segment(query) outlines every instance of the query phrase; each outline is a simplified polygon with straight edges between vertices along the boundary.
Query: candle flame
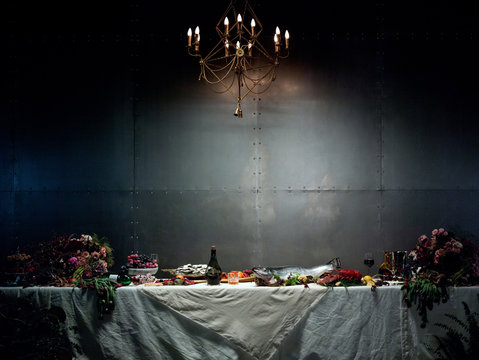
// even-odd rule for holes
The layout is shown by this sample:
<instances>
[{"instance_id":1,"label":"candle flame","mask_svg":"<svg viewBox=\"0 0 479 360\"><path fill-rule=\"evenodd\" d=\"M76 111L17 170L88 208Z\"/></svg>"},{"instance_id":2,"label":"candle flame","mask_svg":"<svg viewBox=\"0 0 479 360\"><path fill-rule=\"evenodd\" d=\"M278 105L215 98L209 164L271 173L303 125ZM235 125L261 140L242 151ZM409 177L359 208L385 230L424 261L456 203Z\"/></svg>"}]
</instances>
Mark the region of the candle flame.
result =
<instances>
[{"instance_id":1,"label":"candle flame","mask_svg":"<svg viewBox=\"0 0 479 360\"><path fill-rule=\"evenodd\" d=\"M241 46L239 41L237 41L236 46L237 49L241 48L239 47Z\"/></svg>"},{"instance_id":2,"label":"candle flame","mask_svg":"<svg viewBox=\"0 0 479 360\"><path fill-rule=\"evenodd\" d=\"M287 39L291 38L290 37L288 30L286 30L285 33L285 38Z\"/></svg>"},{"instance_id":3,"label":"candle flame","mask_svg":"<svg viewBox=\"0 0 479 360\"><path fill-rule=\"evenodd\" d=\"M193 29L189 28L187 34L190 38L192 35L192 30Z\"/></svg>"},{"instance_id":4,"label":"candle flame","mask_svg":"<svg viewBox=\"0 0 479 360\"><path fill-rule=\"evenodd\" d=\"M195 34L198 35L199 35L200 31L199 26L197 26L195 30Z\"/></svg>"},{"instance_id":5,"label":"candle flame","mask_svg":"<svg viewBox=\"0 0 479 360\"><path fill-rule=\"evenodd\" d=\"M242 22L242 18L241 14L238 14L237 19L238 22Z\"/></svg>"},{"instance_id":6,"label":"candle flame","mask_svg":"<svg viewBox=\"0 0 479 360\"><path fill-rule=\"evenodd\" d=\"M229 21L228 17L225 17L224 21L224 25L226 26L229 25Z\"/></svg>"},{"instance_id":7,"label":"candle flame","mask_svg":"<svg viewBox=\"0 0 479 360\"><path fill-rule=\"evenodd\" d=\"M276 34L279 35L280 35L280 30L278 26L276 28Z\"/></svg>"},{"instance_id":8,"label":"candle flame","mask_svg":"<svg viewBox=\"0 0 479 360\"><path fill-rule=\"evenodd\" d=\"M277 43L278 41L278 37L276 33L274 36L274 42Z\"/></svg>"},{"instance_id":9,"label":"candle flame","mask_svg":"<svg viewBox=\"0 0 479 360\"><path fill-rule=\"evenodd\" d=\"M251 27L255 27L256 25L255 21L253 18L251 21Z\"/></svg>"}]
</instances>

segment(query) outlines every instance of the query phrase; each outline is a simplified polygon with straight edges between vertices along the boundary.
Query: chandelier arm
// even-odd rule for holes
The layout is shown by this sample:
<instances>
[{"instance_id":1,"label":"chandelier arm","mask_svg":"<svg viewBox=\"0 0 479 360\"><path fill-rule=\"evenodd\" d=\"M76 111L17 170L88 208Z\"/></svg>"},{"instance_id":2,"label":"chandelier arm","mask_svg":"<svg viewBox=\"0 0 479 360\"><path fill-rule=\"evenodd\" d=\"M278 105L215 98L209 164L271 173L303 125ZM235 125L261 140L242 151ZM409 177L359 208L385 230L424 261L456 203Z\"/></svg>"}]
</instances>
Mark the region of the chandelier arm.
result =
<instances>
[{"instance_id":1,"label":"chandelier arm","mask_svg":"<svg viewBox=\"0 0 479 360\"><path fill-rule=\"evenodd\" d=\"M218 81L214 81L210 80L206 77L206 73L204 73L204 77L203 77L207 83L212 84L216 84L223 81L224 80L231 74L233 67L235 64L234 57L232 61L231 60L231 65L224 76L220 78L217 74L217 71L214 70L209 67L207 63L203 63L203 67L207 69L213 75L215 76Z\"/></svg>"},{"instance_id":2,"label":"chandelier arm","mask_svg":"<svg viewBox=\"0 0 479 360\"><path fill-rule=\"evenodd\" d=\"M259 82L265 79L266 79L272 72L274 76L275 74L276 66L271 66L271 67L265 74L258 78L255 78L251 77L245 73L244 74L245 78L253 82Z\"/></svg>"},{"instance_id":3,"label":"chandelier arm","mask_svg":"<svg viewBox=\"0 0 479 360\"><path fill-rule=\"evenodd\" d=\"M208 60L217 53L221 50L222 50L223 46L223 40L221 39L211 50L204 58L206 61Z\"/></svg>"},{"instance_id":4,"label":"chandelier arm","mask_svg":"<svg viewBox=\"0 0 479 360\"><path fill-rule=\"evenodd\" d=\"M213 92L221 94L224 93L228 92L234 97L236 97L234 93L231 90L232 86L234 85L235 77L233 76L230 84L228 85L223 81L219 81L214 84L221 84L224 88L224 90L219 91L212 88L211 89Z\"/></svg>"},{"instance_id":5,"label":"chandelier arm","mask_svg":"<svg viewBox=\"0 0 479 360\"><path fill-rule=\"evenodd\" d=\"M270 80L268 84L265 89L264 89L260 91L254 91L254 89L260 84L258 83L253 83L253 85L250 89L246 81L245 84L246 88L249 90L247 94L250 93L252 93L258 95L263 93L267 91L270 87L272 83L272 80Z\"/></svg>"},{"instance_id":6,"label":"chandelier arm","mask_svg":"<svg viewBox=\"0 0 479 360\"><path fill-rule=\"evenodd\" d=\"M253 83L254 86L258 85L259 83L269 77L271 78L267 81L269 81L271 84L274 80L276 76L277 67L275 66L273 66L262 76L259 78L255 78L257 79L248 76L247 74L243 74L245 78ZM269 84L268 87L270 86Z\"/></svg>"},{"instance_id":7,"label":"chandelier arm","mask_svg":"<svg viewBox=\"0 0 479 360\"><path fill-rule=\"evenodd\" d=\"M212 68L213 66L216 67L214 64L215 61L219 61L225 59L227 59L226 55L225 57L223 57L211 60L207 63L205 63L209 65L208 66ZM228 67L229 65L230 67L231 62L234 62L234 57L232 57L230 61L226 63L226 65L220 68L215 68L214 71L222 71Z\"/></svg>"}]
</instances>

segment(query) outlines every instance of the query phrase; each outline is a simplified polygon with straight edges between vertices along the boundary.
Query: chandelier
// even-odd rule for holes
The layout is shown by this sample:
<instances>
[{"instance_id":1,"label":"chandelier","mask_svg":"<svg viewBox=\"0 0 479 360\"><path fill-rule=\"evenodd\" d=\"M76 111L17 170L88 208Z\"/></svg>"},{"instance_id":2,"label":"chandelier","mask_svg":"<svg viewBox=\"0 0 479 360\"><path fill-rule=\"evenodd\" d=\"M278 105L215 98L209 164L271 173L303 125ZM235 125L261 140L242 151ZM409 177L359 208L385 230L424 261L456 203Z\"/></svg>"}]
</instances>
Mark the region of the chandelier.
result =
<instances>
[{"instance_id":1,"label":"chandelier","mask_svg":"<svg viewBox=\"0 0 479 360\"><path fill-rule=\"evenodd\" d=\"M220 39L207 55L203 57L200 52L200 28L196 27L194 35L190 27L187 32L188 40L188 54L199 59L200 73L198 80L204 79L209 84L213 86L213 90L218 93L229 93L238 101L234 112L234 116L242 117L241 101L250 94L260 94L266 91L275 79L280 60L289 56L289 31L285 31L283 36L278 26L273 37L274 54L270 54L260 42L259 37L263 30L261 23L246 0L242 12L238 12L234 4L235 1L231 1L228 7L216 26L216 30ZM230 25L230 19L234 19L234 23ZM249 26L244 23L249 22Z\"/></svg>"}]
</instances>

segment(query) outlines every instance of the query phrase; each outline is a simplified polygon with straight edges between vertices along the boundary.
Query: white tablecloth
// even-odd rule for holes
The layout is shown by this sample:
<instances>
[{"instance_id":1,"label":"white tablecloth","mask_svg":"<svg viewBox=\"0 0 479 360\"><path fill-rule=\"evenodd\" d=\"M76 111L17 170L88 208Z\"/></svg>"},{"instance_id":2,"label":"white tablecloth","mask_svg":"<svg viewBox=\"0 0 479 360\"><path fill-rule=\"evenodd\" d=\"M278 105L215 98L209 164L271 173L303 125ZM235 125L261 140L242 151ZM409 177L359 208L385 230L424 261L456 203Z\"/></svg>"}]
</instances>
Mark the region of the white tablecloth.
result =
<instances>
[{"instance_id":1,"label":"white tablecloth","mask_svg":"<svg viewBox=\"0 0 479 360\"><path fill-rule=\"evenodd\" d=\"M55 304L62 307L67 314L67 324L70 338L81 346L83 353L77 353L77 359L215 359L275 360L284 359L429 359L424 343L430 341L433 333L440 333L440 329L432 325L436 321L445 322L444 313L455 313L461 318L463 314L462 301L466 301L474 311L479 311L478 287L450 289L451 299L447 304L435 305L430 324L426 329L419 329L420 320L415 309L407 309L402 301L403 294L398 286L378 288L374 293L368 287L357 287L328 289L314 285L307 288L300 286L275 288L261 287L249 283L232 286L223 284L217 287L209 287L205 285L157 287L131 286L117 289L116 311L99 321L97 317L95 292L68 288L1 288L8 296L33 295L34 301L41 305ZM78 327L78 334L74 333L73 326Z\"/></svg>"}]
</instances>

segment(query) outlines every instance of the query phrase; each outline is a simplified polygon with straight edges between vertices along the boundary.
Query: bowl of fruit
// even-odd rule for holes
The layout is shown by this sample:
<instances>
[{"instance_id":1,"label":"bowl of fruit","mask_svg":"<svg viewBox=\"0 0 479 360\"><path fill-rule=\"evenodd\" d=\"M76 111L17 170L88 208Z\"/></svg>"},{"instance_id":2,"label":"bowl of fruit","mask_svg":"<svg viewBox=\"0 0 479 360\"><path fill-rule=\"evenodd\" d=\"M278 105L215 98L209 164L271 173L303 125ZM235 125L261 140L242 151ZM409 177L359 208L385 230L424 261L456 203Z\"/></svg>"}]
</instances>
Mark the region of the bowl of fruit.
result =
<instances>
[{"instance_id":1,"label":"bowl of fruit","mask_svg":"<svg viewBox=\"0 0 479 360\"><path fill-rule=\"evenodd\" d=\"M158 269L157 259L153 260L149 256L142 254L135 253L127 256L127 263L126 265L128 269L128 275L131 276L146 275L150 274L153 275L157 273Z\"/></svg>"}]
</instances>

